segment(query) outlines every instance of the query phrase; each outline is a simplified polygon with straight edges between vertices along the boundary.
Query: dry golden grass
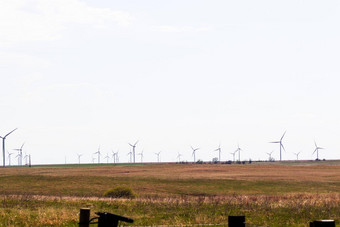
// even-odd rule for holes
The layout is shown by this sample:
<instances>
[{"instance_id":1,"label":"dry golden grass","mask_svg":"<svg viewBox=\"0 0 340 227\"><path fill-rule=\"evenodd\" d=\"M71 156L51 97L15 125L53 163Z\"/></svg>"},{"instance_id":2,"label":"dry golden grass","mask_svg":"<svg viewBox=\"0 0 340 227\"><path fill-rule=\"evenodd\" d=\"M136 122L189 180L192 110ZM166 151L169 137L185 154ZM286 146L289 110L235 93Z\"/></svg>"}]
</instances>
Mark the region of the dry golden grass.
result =
<instances>
[{"instance_id":1,"label":"dry golden grass","mask_svg":"<svg viewBox=\"0 0 340 227\"><path fill-rule=\"evenodd\" d=\"M327 182L332 181L340 181L340 165L253 165L216 165L206 164L202 165L180 164L151 164L149 165L120 165L85 167L80 166L78 167L54 167L14 168L5 168L0 172L0 176L27 175L52 176L96 176L129 178L133 177L151 178L170 179L223 179L250 180L283 180Z\"/></svg>"}]
</instances>

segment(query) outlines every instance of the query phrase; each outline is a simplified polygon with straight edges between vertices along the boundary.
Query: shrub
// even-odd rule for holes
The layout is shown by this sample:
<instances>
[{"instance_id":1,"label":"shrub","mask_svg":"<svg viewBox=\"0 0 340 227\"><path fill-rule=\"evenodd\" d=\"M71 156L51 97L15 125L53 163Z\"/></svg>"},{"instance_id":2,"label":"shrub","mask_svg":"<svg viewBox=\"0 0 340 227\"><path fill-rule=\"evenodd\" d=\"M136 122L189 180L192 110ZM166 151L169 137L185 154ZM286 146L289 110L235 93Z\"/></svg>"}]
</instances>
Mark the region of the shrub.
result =
<instances>
[{"instance_id":1,"label":"shrub","mask_svg":"<svg viewBox=\"0 0 340 227\"><path fill-rule=\"evenodd\" d=\"M103 193L104 198L105 197L118 198L135 198L136 196L132 189L126 186L116 186L115 188L109 189Z\"/></svg>"}]
</instances>

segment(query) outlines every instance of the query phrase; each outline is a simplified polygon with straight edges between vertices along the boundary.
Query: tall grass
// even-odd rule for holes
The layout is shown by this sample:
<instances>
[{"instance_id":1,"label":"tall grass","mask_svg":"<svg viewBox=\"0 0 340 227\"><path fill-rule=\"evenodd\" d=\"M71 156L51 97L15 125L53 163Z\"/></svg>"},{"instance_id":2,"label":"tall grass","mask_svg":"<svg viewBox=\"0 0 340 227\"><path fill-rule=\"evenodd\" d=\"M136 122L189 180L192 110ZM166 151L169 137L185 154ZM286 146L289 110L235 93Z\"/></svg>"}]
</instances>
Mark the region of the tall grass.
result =
<instances>
[{"instance_id":1,"label":"tall grass","mask_svg":"<svg viewBox=\"0 0 340 227\"><path fill-rule=\"evenodd\" d=\"M297 194L298 195L278 196L242 196L238 195L222 196L201 196L197 197L185 196L178 198L164 198L160 199L148 198L128 200L118 199L98 199L51 197L27 196L3 196L0 200L0 226L77 226L79 208L84 207L89 207L93 211L101 211L110 212L130 217L136 220L133 225L161 225L226 224L228 215L246 215L247 223L259 226L306 226L310 220L325 218L332 218L339 221L340 217L340 198L339 194L320 195L316 194L311 195Z\"/></svg>"}]
</instances>

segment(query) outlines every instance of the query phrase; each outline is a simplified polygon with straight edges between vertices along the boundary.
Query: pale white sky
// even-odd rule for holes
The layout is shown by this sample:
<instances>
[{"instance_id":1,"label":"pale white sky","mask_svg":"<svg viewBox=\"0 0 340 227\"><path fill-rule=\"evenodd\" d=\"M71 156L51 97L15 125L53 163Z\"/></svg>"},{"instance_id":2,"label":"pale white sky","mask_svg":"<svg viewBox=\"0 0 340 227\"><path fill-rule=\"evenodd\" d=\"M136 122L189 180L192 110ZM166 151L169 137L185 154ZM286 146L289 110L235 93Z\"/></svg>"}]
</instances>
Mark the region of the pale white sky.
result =
<instances>
[{"instance_id":1,"label":"pale white sky","mask_svg":"<svg viewBox=\"0 0 340 227\"><path fill-rule=\"evenodd\" d=\"M197 159L210 160L219 154L214 151L221 142L222 160L231 160L238 143L243 150L241 159L267 159L267 152L274 151L273 157L279 160L279 146L268 142L278 140L286 129L284 159L296 159L293 153L301 152L299 159L313 159L314 141L326 150L320 150L320 158L339 159L340 139L340 110L338 102L340 95L340 43L340 6L338 1L194 1L149 1L127 0L122 1L66 0L1 0L0 5L0 137L16 127L20 128L6 139L6 148L11 152L25 141L24 152L31 153L33 163L65 163L65 155L68 162L77 162L77 153L82 153L81 162L90 162L99 145L104 156L112 150L119 151L121 162L128 162L129 144L138 140L137 153L144 151L144 161L157 161L155 153L161 151L161 161L175 161L178 153L182 154L182 160L193 160L190 146L200 147L196 155ZM12 155L12 163L16 163Z\"/></svg>"}]
</instances>

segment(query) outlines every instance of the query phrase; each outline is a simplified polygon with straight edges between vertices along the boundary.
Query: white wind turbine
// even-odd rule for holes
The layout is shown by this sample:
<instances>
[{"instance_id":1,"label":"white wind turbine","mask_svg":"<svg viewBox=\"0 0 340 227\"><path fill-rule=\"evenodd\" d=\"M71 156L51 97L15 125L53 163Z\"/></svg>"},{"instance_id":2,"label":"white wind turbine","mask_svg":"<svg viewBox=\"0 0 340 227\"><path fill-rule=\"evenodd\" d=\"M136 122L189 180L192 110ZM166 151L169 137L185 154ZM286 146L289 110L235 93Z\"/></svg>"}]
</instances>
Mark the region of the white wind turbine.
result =
<instances>
[{"instance_id":1,"label":"white wind turbine","mask_svg":"<svg viewBox=\"0 0 340 227\"><path fill-rule=\"evenodd\" d=\"M196 148L194 149L191 145L191 148L193 152L192 151L192 155L194 158L194 163L196 163L196 151L201 148Z\"/></svg>"},{"instance_id":2,"label":"white wind turbine","mask_svg":"<svg viewBox=\"0 0 340 227\"><path fill-rule=\"evenodd\" d=\"M29 164L28 163L29 155L25 154L24 159L25 161L25 165Z\"/></svg>"},{"instance_id":3,"label":"white wind turbine","mask_svg":"<svg viewBox=\"0 0 340 227\"><path fill-rule=\"evenodd\" d=\"M22 154L23 147L25 143L23 143L21 147L17 149L12 149L18 151L19 155L20 153L20 158L21 158L19 162L21 162L17 165L22 165L22 157L23 159Z\"/></svg>"},{"instance_id":4,"label":"white wind turbine","mask_svg":"<svg viewBox=\"0 0 340 227\"><path fill-rule=\"evenodd\" d=\"M132 148L133 156L133 161L135 164L135 149L138 142L137 140L134 144L129 143L129 144Z\"/></svg>"},{"instance_id":5,"label":"white wind turbine","mask_svg":"<svg viewBox=\"0 0 340 227\"><path fill-rule=\"evenodd\" d=\"M143 151L140 153L137 154L141 156L141 163L143 163L143 156L144 158L143 152L145 151Z\"/></svg>"},{"instance_id":6,"label":"white wind turbine","mask_svg":"<svg viewBox=\"0 0 340 227\"><path fill-rule=\"evenodd\" d=\"M272 154L274 151L271 152L266 154L270 155L269 156L269 161L273 160L272 159Z\"/></svg>"},{"instance_id":7,"label":"white wind turbine","mask_svg":"<svg viewBox=\"0 0 340 227\"><path fill-rule=\"evenodd\" d=\"M109 162L109 158L110 158L107 152L107 155L103 158L106 159L107 159L107 165Z\"/></svg>"},{"instance_id":8,"label":"white wind turbine","mask_svg":"<svg viewBox=\"0 0 340 227\"><path fill-rule=\"evenodd\" d=\"M18 129L16 127L15 129L8 133L4 136L2 137L1 135L0 138L2 139L3 151L3 167L5 167L5 141L7 137L8 136L13 132Z\"/></svg>"},{"instance_id":9,"label":"white wind turbine","mask_svg":"<svg viewBox=\"0 0 340 227\"><path fill-rule=\"evenodd\" d=\"M120 162L119 161L119 154L118 156L119 151L117 151L116 153L115 151L116 163Z\"/></svg>"},{"instance_id":10,"label":"white wind turbine","mask_svg":"<svg viewBox=\"0 0 340 227\"><path fill-rule=\"evenodd\" d=\"M239 162L241 162L240 157L240 153L242 150L239 146L239 145L238 143L238 147L235 151L235 153L238 152L239 156Z\"/></svg>"},{"instance_id":11,"label":"white wind turbine","mask_svg":"<svg viewBox=\"0 0 340 227\"><path fill-rule=\"evenodd\" d=\"M219 143L219 147L213 151L218 151L219 153L219 162L221 162L221 148Z\"/></svg>"},{"instance_id":12,"label":"white wind turbine","mask_svg":"<svg viewBox=\"0 0 340 227\"><path fill-rule=\"evenodd\" d=\"M279 141L274 141L269 143L279 143L280 149L280 161L282 161L282 150L281 150L282 148L285 152L285 149L282 143L282 141L286 133L286 130Z\"/></svg>"},{"instance_id":13,"label":"white wind turbine","mask_svg":"<svg viewBox=\"0 0 340 227\"><path fill-rule=\"evenodd\" d=\"M129 161L131 164L132 160L132 152L130 151L127 155L131 156L129 157Z\"/></svg>"},{"instance_id":14,"label":"white wind turbine","mask_svg":"<svg viewBox=\"0 0 340 227\"><path fill-rule=\"evenodd\" d=\"M8 156L9 166L11 166L11 155L15 154L13 153L9 153L7 150Z\"/></svg>"},{"instance_id":15,"label":"white wind turbine","mask_svg":"<svg viewBox=\"0 0 340 227\"><path fill-rule=\"evenodd\" d=\"M233 155L233 162L235 162L235 155L238 150L236 150L236 151L229 153Z\"/></svg>"},{"instance_id":16,"label":"white wind turbine","mask_svg":"<svg viewBox=\"0 0 340 227\"><path fill-rule=\"evenodd\" d=\"M116 154L112 149L112 154L113 162L116 163Z\"/></svg>"},{"instance_id":17,"label":"white wind turbine","mask_svg":"<svg viewBox=\"0 0 340 227\"><path fill-rule=\"evenodd\" d=\"M21 161L22 157L21 159L21 155L18 151L18 154L14 157L17 158L18 158L18 167L20 165Z\"/></svg>"},{"instance_id":18,"label":"white wind turbine","mask_svg":"<svg viewBox=\"0 0 340 227\"><path fill-rule=\"evenodd\" d=\"M182 156L179 152L177 156L178 162L180 162L180 157Z\"/></svg>"},{"instance_id":19,"label":"white wind turbine","mask_svg":"<svg viewBox=\"0 0 340 227\"><path fill-rule=\"evenodd\" d=\"M77 154L78 158L78 162L80 165L80 161L82 154Z\"/></svg>"},{"instance_id":20,"label":"white wind turbine","mask_svg":"<svg viewBox=\"0 0 340 227\"><path fill-rule=\"evenodd\" d=\"M315 141L314 140L315 144L315 149L313 153L313 155L316 151L317 155L317 159L315 160L319 160L319 150L321 149L325 149L321 147L318 147Z\"/></svg>"},{"instance_id":21,"label":"white wind turbine","mask_svg":"<svg viewBox=\"0 0 340 227\"><path fill-rule=\"evenodd\" d=\"M294 153L296 156L297 160L300 160L298 159L300 152L296 153Z\"/></svg>"},{"instance_id":22,"label":"white wind turbine","mask_svg":"<svg viewBox=\"0 0 340 227\"><path fill-rule=\"evenodd\" d=\"M99 145L98 151L93 154L98 154L98 165L100 162L100 158L101 152L100 151L100 147Z\"/></svg>"},{"instance_id":23,"label":"white wind turbine","mask_svg":"<svg viewBox=\"0 0 340 227\"><path fill-rule=\"evenodd\" d=\"M160 162L160 155L161 151L157 153L155 153L157 156L157 161Z\"/></svg>"}]
</instances>

